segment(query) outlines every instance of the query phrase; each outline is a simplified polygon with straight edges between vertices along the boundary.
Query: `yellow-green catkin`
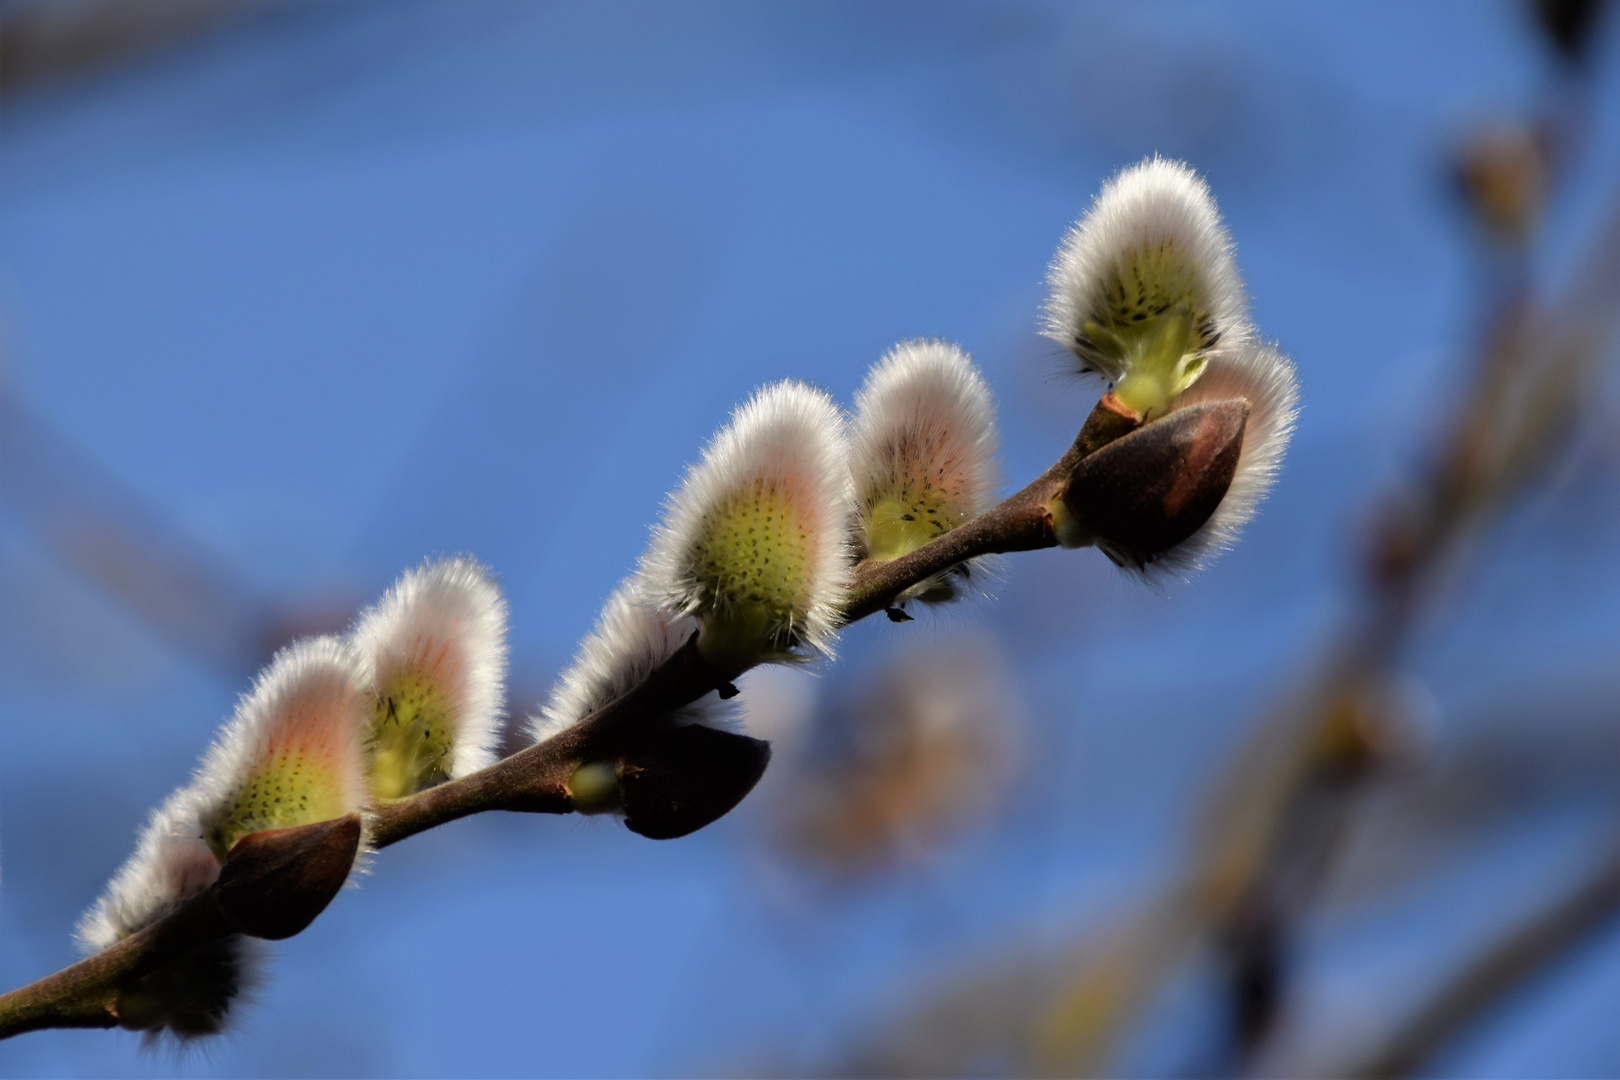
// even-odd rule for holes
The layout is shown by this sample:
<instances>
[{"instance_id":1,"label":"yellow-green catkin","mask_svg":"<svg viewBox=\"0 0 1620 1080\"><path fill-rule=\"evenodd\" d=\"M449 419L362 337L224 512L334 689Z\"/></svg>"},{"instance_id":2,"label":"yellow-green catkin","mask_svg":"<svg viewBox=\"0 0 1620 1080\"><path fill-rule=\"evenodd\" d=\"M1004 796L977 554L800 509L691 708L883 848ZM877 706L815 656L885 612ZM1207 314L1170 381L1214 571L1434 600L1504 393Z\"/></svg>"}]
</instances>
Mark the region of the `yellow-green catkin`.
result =
<instances>
[{"instance_id":1,"label":"yellow-green catkin","mask_svg":"<svg viewBox=\"0 0 1620 1080\"><path fill-rule=\"evenodd\" d=\"M215 857L222 861L243 836L257 831L305 825L340 818L359 811L365 801L361 741L369 697L360 658L344 641L329 637L300 640L277 654L263 671L199 771L196 787L199 833Z\"/></svg>"},{"instance_id":2,"label":"yellow-green catkin","mask_svg":"<svg viewBox=\"0 0 1620 1080\"><path fill-rule=\"evenodd\" d=\"M431 559L404 572L376 604L362 613L349 639L367 667L370 691L363 731L366 784L374 797L400 798L491 764L498 739L506 661L506 604L489 569L467 555Z\"/></svg>"},{"instance_id":3,"label":"yellow-green catkin","mask_svg":"<svg viewBox=\"0 0 1620 1080\"><path fill-rule=\"evenodd\" d=\"M897 559L957 528L984 510L994 484L994 412L988 387L963 349L943 340L917 339L898 343L873 366L857 396L850 459L859 515L858 556L879 561ZM947 601L958 595L953 580L969 576L965 564L908 591L899 600Z\"/></svg>"},{"instance_id":4,"label":"yellow-green catkin","mask_svg":"<svg viewBox=\"0 0 1620 1080\"><path fill-rule=\"evenodd\" d=\"M837 605L849 580L848 542L852 500L845 416L826 392L787 379L758 390L704 448L702 460L687 470L638 569L640 588L652 606L697 623L696 650L728 679L760 663L790 662L826 652L836 632Z\"/></svg>"},{"instance_id":5,"label":"yellow-green catkin","mask_svg":"<svg viewBox=\"0 0 1620 1080\"><path fill-rule=\"evenodd\" d=\"M1096 372L1109 381L1120 402L1152 419L1170 410L1217 356L1246 346L1253 334L1231 240L1206 182L1187 164L1154 156L1124 169L1104 184L1090 208L1067 234L1049 270L1045 333L1074 354L1082 372Z\"/></svg>"},{"instance_id":6,"label":"yellow-green catkin","mask_svg":"<svg viewBox=\"0 0 1620 1080\"><path fill-rule=\"evenodd\" d=\"M1209 311L1199 300L1197 273L1173 243L1165 241L1136 250L1116 263L1102 285L1102 302L1082 328L1094 351L1125 371L1113 390L1122 403L1148 417L1163 413L1173 399L1197 380L1207 362L1201 351L1212 336Z\"/></svg>"},{"instance_id":7,"label":"yellow-green catkin","mask_svg":"<svg viewBox=\"0 0 1620 1080\"><path fill-rule=\"evenodd\" d=\"M344 816L354 810L344 800L344 789L333 762L324 754L290 743L271 746L263 758L256 762L214 816L205 838L214 855L222 861L242 836L262 830L311 824Z\"/></svg>"},{"instance_id":8,"label":"yellow-green catkin","mask_svg":"<svg viewBox=\"0 0 1620 1080\"><path fill-rule=\"evenodd\" d=\"M804 604L810 590L814 538L781 481L757 477L751 485L726 497L708 511L692 549L693 575L703 593L697 609L702 628L699 645L707 658L722 662L758 656L761 641L784 652L793 642L793 628L805 619Z\"/></svg>"},{"instance_id":9,"label":"yellow-green catkin","mask_svg":"<svg viewBox=\"0 0 1620 1080\"><path fill-rule=\"evenodd\" d=\"M454 717L448 695L435 679L420 671L401 671L392 678L376 699L367 735L369 789L381 798L399 798L447 779L452 765Z\"/></svg>"},{"instance_id":10,"label":"yellow-green catkin","mask_svg":"<svg viewBox=\"0 0 1620 1080\"><path fill-rule=\"evenodd\" d=\"M953 507L949 493L926 476L918 478L895 476L886 484L872 486L864 497L867 557L878 560L891 560L904 555L962 524L968 515Z\"/></svg>"}]
</instances>

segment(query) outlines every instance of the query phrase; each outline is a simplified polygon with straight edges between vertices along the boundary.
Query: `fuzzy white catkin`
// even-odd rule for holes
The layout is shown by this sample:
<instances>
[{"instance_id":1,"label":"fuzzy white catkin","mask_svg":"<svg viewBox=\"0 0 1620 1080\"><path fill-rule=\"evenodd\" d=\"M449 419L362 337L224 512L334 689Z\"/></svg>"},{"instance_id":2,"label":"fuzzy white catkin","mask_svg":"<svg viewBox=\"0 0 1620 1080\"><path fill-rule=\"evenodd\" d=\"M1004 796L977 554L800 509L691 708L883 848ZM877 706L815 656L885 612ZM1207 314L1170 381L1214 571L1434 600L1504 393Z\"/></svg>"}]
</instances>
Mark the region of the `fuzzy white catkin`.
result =
<instances>
[{"instance_id":1,"label":"fuzzy white catkin","mask_svg":"<svg viewBox=\"0 0 1620 1080\"><path fill-rule=\"evenodd\" d=\"M174 792L151 815L139 835L135 851L117 871L101 898L80 920L76 936L85 953L94 953L170 914L192 896L209 887L218 876L220 865L203 838L198 791L194 784Z\"/></svg>"},{"instance_id":2,"label":"fuzzy white catkin","mask_svg":"<svg viewBox=\"0 0 1620 1080\"><path fill-rule=\"evenodd\" d=\"M1200 328L1201 350L1238 348L1250 335L1244 287L1233 257L1232 245L1207 184L1187 164L1155 156L1125 169L1106 183L1088 211L1070 228L1049 270L1044 333L1076 355L1085 370L1095 370L1113 383L1125 375L1116 361L1085 346L1085 322L1103 322L1108 303L1104 292L1110 279L1139 252L1163 246L1175 251L1191 273L1200 308L1206 313L1208 325Z\"/></svg>"},{"instance_id":3,"label":"fuzzy white catkin","mask_svg":"<svg viewBox=\"0 0 1620 1080\"><path fill-rule=\"evenodd\" d=\"M303 640L279 652L246 695L203 758L189 785L173 793L152 815L140 835L135 852L117 872L102 897L80 922L79 940L90 952L101 949L168 914L217 879L220 863L206 841L220 814L226 811L256 765L288 746L308 747L328 762L343 804L356 812L367 802L359 731L367 698L363 668L348 645L332 637Z\"/></svg>"},{"instance_id":4,"label":"fuzzy white catkin","mask_svg":"<svg viewBox=\"0 0 1620 1080\"><path fill-rule=\"evenodd\" d=\"M443 691L448 707L452 747L449 777L460 777L493 763L499 738L507 667L507 605L487 568L469 557L432 560L404 573L376 605L362 613L351 639L366 668L371 686L383 688L403 674L423 672Z\"/></svg>"},{"instance_id":5,"label":"fuzzy white catkin","mask_svg":"<svg viewBox=\"0 0 1620 1080\"><path fill-rule=\"evenodd\" d=\"M325 636L300 640L278 652L255 683L202 761L195 780L204 823L227 811L257 766L295 749L329 770L331 800L346 814L362 810L369 800L365 776L363 733L370 711L371 694L366 665L346 640Z\"/></svg>"},{"instance_id":6,"label":"fuzzy white catkin","mask_svg":"<svg viewBox=\"0 0 1620 1080\"><path fill-rule=\"evenodd\" d=\"M894 559L977 516L988 507L996 481L994 412L989 389L968 355L953 343L918 338L898 344L873 366L857 396L851 443L851 467L858 516L856 543L862 557ZM918 598L931 603L953 599L959 594L953 582L983 568L981 560L972 560L905 591L898 600Z\"/></svg>"},{"instance_id":7,"label":"fuzzy white catkin","mask_svg":"<svg viewBox=\"0 0 1620 1080\"><path fill-rule=\"evenodd\" d=\"M939 487L954 516L965 521L986 509L995 484L996 439L990 390L966 353L950 342L920 339L899 343L873 367L857 396L851 448L852 474L858 500L868 500L872 494L918 478ZM871 507L862 504L861 513L869 513Z\"/></svg>"},{"instance_id":8,"label":"fuzzy white catkin","mask_svg":"<svg viewBox=\"0 0 1620 1080\"><path fill-rule=\"evenodd\" d=\"M789 502L805 537L804 577L787 624L771 628L776 640L764 643L744 664L804 658L788 648L828 653L836 631L838 607L849 581L849 538L852 504L845 416L826 393L795 381L787 380L765 387L735 411L729 424L706 445L701 462L688 469L679 488L672 495L639 570L647 595L661 609L694 616L702 624L725 613L701 567L706 530L730 500L766 490Z\"/></svg>"},{"instance_id":9,"label":"fuzzy white catkin","mask_svg":"<svg viewBox=\"0 0 1620 1080\"><path fill-rule=\"evenodd\" d=\"M680 649L697 629L696 619L658 608L637 575L624 580L604 605L593 630L581 642L573 662L559 678L540 714L529 719L529 733L535 742L543 741L570 727L638 685L646 676ZM673 719L678 723L697 723L723 728L732 726L734 707L711 694L679 711Z\"/></svg>"},{"instance_id":10,"label":"fuzzy white catkin","mask_svg":"<svg viewBox=\"0 0 1620 1080\"><path fill-rule=\"evenodd\" d=\"M1258 339L1249 320L1243 283L1234 259L1232 242L1205 181L1185 163L1154 157L1125 169L1106 183L1086 214L1070 229L1049 271L1045 333L1075 354L1082 367L1118 384L1126 373L1116 358L1088 346L1086 323L1105 324L1111 316L1107 288L1127 278L1143 257L1162 257L1186 271L1195 307L1202 315L1192 344L1204 363L1192 382L1167 402L1168 412L1200 402L1242 398L1251 405L1235 474L1227 493L1207 522L1185 542L1145 560L1136 553L1109 550L1114 560L1149 577L1187 575L1202 568L1231 545L1273 483L1291 434L1297 412L1298 390L1293 363L1274 346Z\"/></svg>"}]
</instances>

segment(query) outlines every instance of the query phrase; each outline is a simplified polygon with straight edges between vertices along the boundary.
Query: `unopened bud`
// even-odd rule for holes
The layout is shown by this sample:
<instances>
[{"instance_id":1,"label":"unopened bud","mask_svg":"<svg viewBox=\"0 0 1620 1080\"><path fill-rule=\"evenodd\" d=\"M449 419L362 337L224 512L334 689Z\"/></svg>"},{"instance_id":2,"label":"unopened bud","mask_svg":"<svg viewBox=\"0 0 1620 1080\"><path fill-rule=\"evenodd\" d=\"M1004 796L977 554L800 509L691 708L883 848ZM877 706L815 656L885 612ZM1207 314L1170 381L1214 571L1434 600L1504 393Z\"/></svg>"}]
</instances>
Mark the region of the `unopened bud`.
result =
<instances>
[{"instance_id":1,"label":"unopened bud","mask_svg":"<svg viewBox=\"0 0 1620 1080\"><path fill-rule=\"evenodd\" d=\"M237 843L222 864L216 893L221 911L235 930L260 938L280 940L301 932L323 911L348 878L358 851L363 831L357 814L302 826L266 830L250 834Z\"/></svg>"},{"instance_id":2,"label":"unopened bud","mask_svg":"<svg viewBox=\"0 0 1620 1080\"><path fill-rule=\"evenodd\" d=\"M1241 399L1187 406L1120 438L1082 459L1052 508L1060 542L1069 547L1095 544L1117 560L1141 567L1189 538L1206 523L1225 496L1236 472L1249 405Z\"/></svg>"},{"instance_id":3,"label":"unopened bud","mask_svg":"<svg viewBox=\"0 0 1620 1080\"><path fill-rule=\"evenodd\" d=\"M1475 133L1459 148L1455 175L1460 192L1480 223L1502 239L1523 242L1533 231L1544 205L1548 184L1548 165L1544 134L1524 125L1489 126Z\"/></svg>"},{"instance_id":4,"label":"unopened bud","mask_svg":"<svg viewBox=\"0 0 1620 1080\"><path fill-rule=\"evenodd\" d=\"M691 724L658 732L619 759L617 766L620 805L628 829L652 839L680 838L708 825L734 808L756 786L770 759L770 743L761 740Z\"/></svg>"},{"instance_id":5,"label":"unopened bud","mask_svg":"<svg viewBox=\"0 0 1620 1080\"><path fill-rule=\"evenodd\" d=\"M1534 0L1531 7L1544 33L1563 59L1571 64L1579 64L1587 58L1598 25L1607 5L1597 0Z\"/></svg>"}]
</instances>

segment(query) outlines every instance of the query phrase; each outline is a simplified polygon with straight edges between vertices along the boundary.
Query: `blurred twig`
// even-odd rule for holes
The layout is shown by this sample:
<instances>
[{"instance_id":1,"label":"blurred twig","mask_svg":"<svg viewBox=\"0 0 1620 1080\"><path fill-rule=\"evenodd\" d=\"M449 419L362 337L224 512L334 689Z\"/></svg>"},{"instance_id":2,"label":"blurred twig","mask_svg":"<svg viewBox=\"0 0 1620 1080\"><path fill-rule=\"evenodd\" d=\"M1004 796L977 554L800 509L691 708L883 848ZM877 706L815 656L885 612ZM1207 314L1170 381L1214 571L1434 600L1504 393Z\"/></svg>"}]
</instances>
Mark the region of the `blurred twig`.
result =
<instances>
[{"instance_id":1,"label":"blurred twig","mask_svg":"<svg viewBox=\"0 0 1620 1080\"><path fill-rule=\"evenodd\" d=\"M165 516L0 382L0 502L8 506L62 562L122 603L158 634L233 676L253 671L279 646L299 634L341 629L352 615L353 603L345 596L287 606L274 605L225 564L166 520Z\"/></svg>"},{"instance_id":2,"label":"blurred twig","mask_svg":"<svg viewBox=\"0 0 1620 1080\"><path fill-rule=\"evenodd\" d=\"M1610 852L1592 872L1492 943L1448 977L1388 1039L1342 1075L1382 1080L1412 1075L1475 1017L1620 909L1620 849Z\"/></svg>"},{"instance_id":3,"label":"blurred twig","mask_svg":"<svg viewBox=\"0 0 1620 1080\"><path fill-rule=\"evenodd\" d=\"M1437 579L1474 537L1532 485L1576 431L1595 365L1610 346L1620 298L1620 215L1617 206L1561 302L1543 311L1524 297L1491 318L1474 382L1465 394L1425 481L1394 502L1374 534L1368 568L1370 606L1317 663L1315 678L1269 713L1218 783L1191 842L1188 871L1169 891L1180 898L1152 906L1163 914L1157 934L1181 942L1181 948L1144 950L1136 970L1104 970L1086 962L1055 1000L1029 1065L1048 1075L1103 1072L1118 1042L1186 952L1199 943L1214 942L1226 958L1235 1057L1247 1060L1267 1040L1286 994L1288 945L1292 929L1332 865L1360 793L1398 722L1394 664L1416 618L1436 591Z\"/></svg>"},{"instance_id":4,"label":"blurred twig","mask_svg":"<svg viewBox=\"0 0 1620 1080\"><path fill-rule=\"evenodd\" d=\"M1397 659L1417 616L1436 591L1437 580L1476 535L1528 490L1576 433L1597 364L1610 349L1620 291L1620 211L1616 206L1562 301L1544 308L1534 303L1525 286L1490 318L1474 383L1464 398L1426 480L1391 505L1374 534L1367 565L1372 604L1359 626L1348 635L1305 709L1263 729L1249 766L1232 774L1253 822L1226 832L1237 862L1252 857L1250 873L1217 864L1205 887L1234 901L1211 910L1228 959L1235 1041L1239 1056L1249 1059L1266 1040L1285 992L1286 939L1335 859L1338 843L1356 809L1355 795L1378 757L1380 731L1390 727L1390 695ZM1279 788L1268 810L1257 805L1253 757L1265 755L1264 743L1281 738L1293 746L1271 770L1294 773ZM1221 852L1218 839L1204 850Z\"/></svg>"},{"instance_id":5,"label":"blurred twig","mask_svg":"<svg viewBox=\"0 0 1620 1080\"><path fill-rule=\"evenodd\" d=\"M22 0L15 0L0 9L0 98L41 82L83 75L122 59L192 37L212 26L267 4L267 0Z\"/></svg>"},{"instance_id":6,"label":"blurred twig","mask_svg":"<svg viewBox=\"0 0 1620 1080\"><path fill-rule=\"evenodd\" d=\"M1099 920L1075 941L1012 948L1002 941L991 958L947 979L923 977L917 1005L889 1019L840 1061L837 1075L930 1076L972 1075L986 1070L1013 1075L1109 1075L1104 1059L1172 975L1197 970L1207 951L1206 915L1188 877L1149 895L1115 917ZM1455 838L1456 800L1461 799L1474 829L1498 827L1502 816L1544 807L1548 798L1611 792L1610 771L1590 759L1596 746L1606 755L1612 741L1610 718L1614 681L1606 672L1551 696L1544 691L1510 704L1507 715L1493 707L1458 718L1467 739L1450 753L1441 808L1433 805L1434 784L1406 785L1391 792L1404 802L1396 814L1409 861L1431 859L1437 837ZM1494 805L1496 817L1479 821L1477 799L1488 792L1508 802ZM1573 729L1547 723L1554 716L1583 710L1592 709ZM1304 1073L1309 1059L1291 1058L1281 1063L1284 1076ZM1591 770L1575 778L1580 790L1571 793L1567 765L1574 760ZM1500 738L1504 731L1522 732L1535 729L1530 745ZM1503 791L1504 772L1528 784ZM1387 884L1388 865L1371 872ZM1329 1075L1349 1075L1340 1067Z\"/></svg>"},{"instance_id":7,"label":"blurred twig","mask_svg":"<svg viewBox=\"0 0 1620 1080\"><path fill-rule=\"evenodd\" d=\"M1248 803L1251 823L1227 830L1239 867L1247 855L1250 872L1217 864L1205 885L1233 902L1213 908L1213 923L1228 960L1234 1043L1239 1057L1250 1061L1269 1035L1283 998L1288 934L1329 869L1356 805L1355 795L1377 758L1379 728L1389 727L1389 695L1398 659L1418 615L1433 598L1439 581L1476 535L1527 493L1579 430L1600 364L1609 356L1620 311L1620 202L1613 204L1561 297L1538 303L1528 271L1528 252L1544 207L1571 155L1578 133L1550 117L1532 130L1487 129L1459 151L1460 193L1491 242L1498 273L1488 286L1474 372L1420 482L1387 502L1369 541L1363 565L1370 605L1323 667L1324 677L1302 711L1264 728L1248 768L1234 771L1238 806ZM1259 785L1281 792L1266 809L1251 792L1264 745L1280 738L1288 749L1271 771L1287 778L1281 784ZM1542 4L1542 17L1574 19L1569 32L1589 33L1595 11L1561 12ZM1219 840L1204 849L1220 853Z\"/></svg>"}]
</instances>

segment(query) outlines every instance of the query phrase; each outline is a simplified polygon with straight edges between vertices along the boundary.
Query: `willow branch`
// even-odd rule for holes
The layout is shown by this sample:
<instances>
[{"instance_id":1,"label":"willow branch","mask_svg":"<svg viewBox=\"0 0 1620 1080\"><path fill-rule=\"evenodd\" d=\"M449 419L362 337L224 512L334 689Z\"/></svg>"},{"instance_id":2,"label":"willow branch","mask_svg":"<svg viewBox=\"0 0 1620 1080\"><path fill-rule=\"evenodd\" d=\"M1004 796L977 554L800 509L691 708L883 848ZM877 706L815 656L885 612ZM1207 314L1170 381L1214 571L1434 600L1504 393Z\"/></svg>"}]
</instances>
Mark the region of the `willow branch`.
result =
<instances>
[{"instance_id":1,"label":"willow branch","mask_svg":"<svg viewBox=\"0 0 1620 1080\"><path fill-rule=\"evenodd\" d=\"M667 716L711 692L734 693L736 688L701 656L694 637L632 690L567 729L479 771L404 798L382 801L372 807L367 822L370 844L379 849L459 818L488 811L566 814L575 810L568 784L577 769L590 762L610 761L629 751ZM1065 454L1029 485L980 516L895 560L859 562L839 623L844 626L892 606L903 592L968 559L983 555L1052 547L1057 543L1049 506L1082 458L1141 425L1141 417L1119 405L1110 393L1100 401ZM179 954L243 930L220 916L217 885L166 918L85 960L0 997L0 1038L49 1027L110 1027L118 1025L118 998L133 982Z\"/></svg>"},{"instance_id":2,"label":"willow branch","mask_svg":"<svg viewBox=\"0 0 1620 1080\"><path fill-rule=\"evenodd\" d=\"M0 996L0 1038L47 1028L111 1028L119 1025L117 1003L123 988L157 966L160 960L221 939L231 932L210 891L201 894L173 914L87 958L31 984Z\"/></svg>"},{"instance_id":3,"label":"willow branch","mask_svg":"<svg viewBox=\"0 0 1620 1080\"><path fill-rule=\"evenodd\" d=\"M715 690L726 691L730 685L698 652L695 637L629 692L552 737L516 753L484 769L404 798L384 801L374 808L369 824L372 844L379 849L441 824L476 813L493 810L564 814L574 811L567 785L575 770L589 761L612 760L669 714Z\"/></svg>"},{"instance_id":4,"label":"willow branch","mask_svg":"<svg viewBox=\"0 0 1620 1080\"><path fill-rule=\"evenodd\" d=\"M1057 462L1018 492L971 521L898 558L885 561L866 559L855 565L854 581L842 611L841 624L845 626L891 606L905 590L974 557L1039 549L1057 546L1050 505L1081 461L1095 451L1140 426L1142 417L1122 406L1110 392L1098 402L1073 443Z\"/></svg>"}]
</instances>

